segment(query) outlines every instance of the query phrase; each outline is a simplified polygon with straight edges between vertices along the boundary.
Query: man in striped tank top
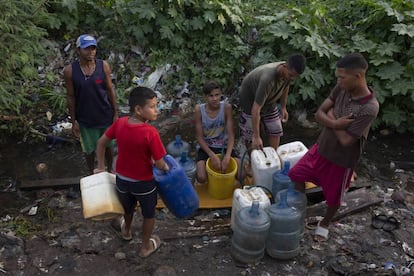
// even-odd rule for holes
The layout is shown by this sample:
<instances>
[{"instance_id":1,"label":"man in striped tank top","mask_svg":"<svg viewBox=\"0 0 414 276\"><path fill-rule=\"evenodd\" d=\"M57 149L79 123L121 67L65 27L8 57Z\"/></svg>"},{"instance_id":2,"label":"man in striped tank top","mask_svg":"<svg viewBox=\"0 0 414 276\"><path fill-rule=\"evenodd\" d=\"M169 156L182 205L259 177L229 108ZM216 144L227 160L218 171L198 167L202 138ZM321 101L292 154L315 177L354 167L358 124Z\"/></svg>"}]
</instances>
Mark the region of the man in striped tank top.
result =
<instances>
[{"instance_id":1,"label":"man in striped tank top","mask_svg":"<svg viewBox=\"0 0 414 276\"><path fill-rule=\"evenodd\" d=\"M211 163L215 171L225 172L230 163L231 156L238 160L237 155L234 149L234 143L235 139L233 126L232 107L230 104L221 101L222 91L215 81L210 80L205 83L203 87L203 92L206 102L195 106L195 114L196 136L199 147L196 158L196 176L197 182L202 183L207 182L206 162L208 158L211 158ZM217 154L222 153L221 159Z\"/></svg>"}]
</instances>

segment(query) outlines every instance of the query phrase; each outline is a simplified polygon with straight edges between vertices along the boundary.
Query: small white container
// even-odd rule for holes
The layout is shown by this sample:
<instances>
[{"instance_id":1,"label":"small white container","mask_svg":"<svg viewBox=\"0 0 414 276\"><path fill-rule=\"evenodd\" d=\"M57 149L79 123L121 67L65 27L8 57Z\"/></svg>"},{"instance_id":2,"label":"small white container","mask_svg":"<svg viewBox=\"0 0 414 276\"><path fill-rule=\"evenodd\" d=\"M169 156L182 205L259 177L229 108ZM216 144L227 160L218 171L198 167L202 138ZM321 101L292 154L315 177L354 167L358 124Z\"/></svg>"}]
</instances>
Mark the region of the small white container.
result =
<instances>
[{"instance_id":1,"label":"small white container","mask_svg":"<svg viewBox=\"0 0 414 276\"><path fill-rule=\"evenodd\" d=\"M290 168L291 168L305 155L308 150L306 146L301 142L299 141L294 141L296 142L291 142L286 144L280 145L277 150L277 152L281 160L282 166L284 165L285 161L289 161L290 163Z\"/></svg>"},{"instance_id":2,"label":"small white container","mask_svg":"<svg viewBox=\"0 0 414 276\"><path fill-rule=\"evenodd\" d=\"M251 164L252 168L254 185L262 186L272 191L272 185L273 181L272 176L276 171L281 169L281 163L278 155L276 151L273 147L264 147L263 150L253 150L251 154Z\"/></svg>"},{"instance_id":3,"label":"small white container","mask_svg":"<svg viewBox=\"0 0 414 276\"><path fill-rule=\"evenodd\" d=\"M259 201L259 209L267 210L270 206L270 201L268 197L262 188L258 187L250 186L245 186L243 190L238 188L234 190L233 197L231 215L231 228L234 229L235 219L236 215L242 208L247 207L252 205L253 201Z\"/></svg>"},{"instance_id":4,"label":"small white container","mask_svg":"<svg viewBox=\"0 0 414 276\"><path fill-rule=\"evenodd\" d=\"M82 201L83 215L85 219L101 220L110 219L116 216L124 214L123 208L119 201L115 188L116 179L114 174L106 172L102 172L100 173L91 175L80 179L80 186Z\"/></svg>"}]
</instances>

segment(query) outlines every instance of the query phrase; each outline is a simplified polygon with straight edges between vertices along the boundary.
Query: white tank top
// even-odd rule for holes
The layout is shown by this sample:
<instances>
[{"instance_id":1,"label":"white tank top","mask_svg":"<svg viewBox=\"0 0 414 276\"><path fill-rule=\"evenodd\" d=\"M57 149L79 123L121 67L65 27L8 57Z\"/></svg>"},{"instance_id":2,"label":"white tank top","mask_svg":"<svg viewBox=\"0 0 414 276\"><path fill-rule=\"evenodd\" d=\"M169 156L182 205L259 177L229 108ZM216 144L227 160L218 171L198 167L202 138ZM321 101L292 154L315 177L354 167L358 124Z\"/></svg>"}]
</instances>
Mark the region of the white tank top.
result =
<instances>
[{"instance_id":1,"label":"white tank top","mask_svg":"<svg viewBox=\"0 0 414 276\"><path fill-rule=\"evenodd\" d=\"M204 139L209 147L216 148L221 148L227 146L227 138L225 122L225 116L224 109L225 103L220 101L220 110L215 118L210 118L207 114L205 108L205 104L200 104L200 108L202 120L202 127Z\"/></svg>"}]
</instances>

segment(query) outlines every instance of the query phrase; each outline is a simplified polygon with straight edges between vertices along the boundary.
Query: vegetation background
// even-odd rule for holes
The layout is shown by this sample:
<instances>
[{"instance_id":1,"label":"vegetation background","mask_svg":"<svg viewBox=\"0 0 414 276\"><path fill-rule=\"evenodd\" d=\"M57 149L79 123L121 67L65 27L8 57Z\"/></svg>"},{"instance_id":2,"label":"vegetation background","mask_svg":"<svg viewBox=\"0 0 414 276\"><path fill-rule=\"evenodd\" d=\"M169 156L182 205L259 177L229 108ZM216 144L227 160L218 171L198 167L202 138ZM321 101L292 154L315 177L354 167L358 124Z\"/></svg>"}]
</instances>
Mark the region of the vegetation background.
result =
<instances>
[{"instance_id":1,"label":"vegetation background","mask_svg":"<svg viewBox=\"0 0 414 276\"><path fill-rule=\"evenodd\" d=\"M284 59L291 53L302 52L307 58L308 66L302 77L297 80L288 102L290 108L305 109L312 112L328 94L335 82L334 66L337 59L345 53L357 51L362 53L370 63L368 82L376 92L381 105L380 114L373 128L392 128L399 132L414 132L414 1L394 0L381 1L373 0L318 0L312 1L300 0L123 0L0 0L2 11L0 18L1 43L0 48L0 135L21 134L27 137L30 130L39 128L39 118L45 118L45 112L49 111L55 120L66 117L66 94L63 84L62 72L65 59L73 60L67 49L81 33L90 33L99 38L99 57L109 61L113 71L120 103L125 103L128 90L133 84L133 77L146 77L145 72L170 64L172 69L163 78L162 95L174 95L177 86L187 82L192 95L200 94L202 83L208 79L217 79L228 95L236 92L244 75L257 65Z\"/></svg>"}]
</instances>

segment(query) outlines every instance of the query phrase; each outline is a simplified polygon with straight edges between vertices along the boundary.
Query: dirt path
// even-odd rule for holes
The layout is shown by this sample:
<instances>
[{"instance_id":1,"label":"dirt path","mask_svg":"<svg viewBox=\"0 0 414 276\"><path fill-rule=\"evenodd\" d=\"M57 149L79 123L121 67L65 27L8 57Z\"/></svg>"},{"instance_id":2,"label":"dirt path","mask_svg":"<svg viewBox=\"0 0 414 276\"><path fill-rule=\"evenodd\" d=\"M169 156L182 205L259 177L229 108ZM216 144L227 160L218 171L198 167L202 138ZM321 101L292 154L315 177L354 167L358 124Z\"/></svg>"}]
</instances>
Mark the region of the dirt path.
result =
<instances>
[{"instance_id":1,"label":"dirt path","mask_svg":"<svg viewBox=\"0 0 414 276\"><path fill-rule=\"evenodd\" d=\"M312 238L313 230L306 229L300 244L300 254L291 260L283 261L274 259L265 254L264 258L257 263L246 265L237 264L230 255L231 237L232 233L229 227L230 209L208 210L200 211L191 220L177 220L166 210L160 210L157 215L155 232L163 239L161 248L147 259L138 258L140 226L140 215L134 220L132 241L128 242L121 240L108 221L92 221L83 219L80 195L76 189L45 189L30 191L21 191L16 188L15 177L28 176L28 172L16 173L16 168L33 166L45 156L51 159L57 154L59 162L81 166L77 149L70 146L62 146L53 150L46 150L38 147L29 151L15 152L3 145L0 160L2 170L0 174L0 274L9 275L261 275L397 275L409 275L409 263L414 260L414 206L408 193L414 191L414 176L407 159L414 154L411 135L404 138L407 144L393 143L397 135L377 138L369 142L366 153L358 169L358 183L368 183L370 193L381 199L379 203L343 217L331 226L329 242L315 243ZM398 229L389 232L371 227L372 215L380 213L397 218L402 223ZM51 164L51 173L60 172L61 177L69 177L70 168L54 168ZM37 205L37 212L33 215L28 215L29 209ZM24 163L16 161L22 153L26 153ZM403 192L392 198L395 191ZM77 158L77 163L69 158Z\"/></svg>"}]
</instances>

